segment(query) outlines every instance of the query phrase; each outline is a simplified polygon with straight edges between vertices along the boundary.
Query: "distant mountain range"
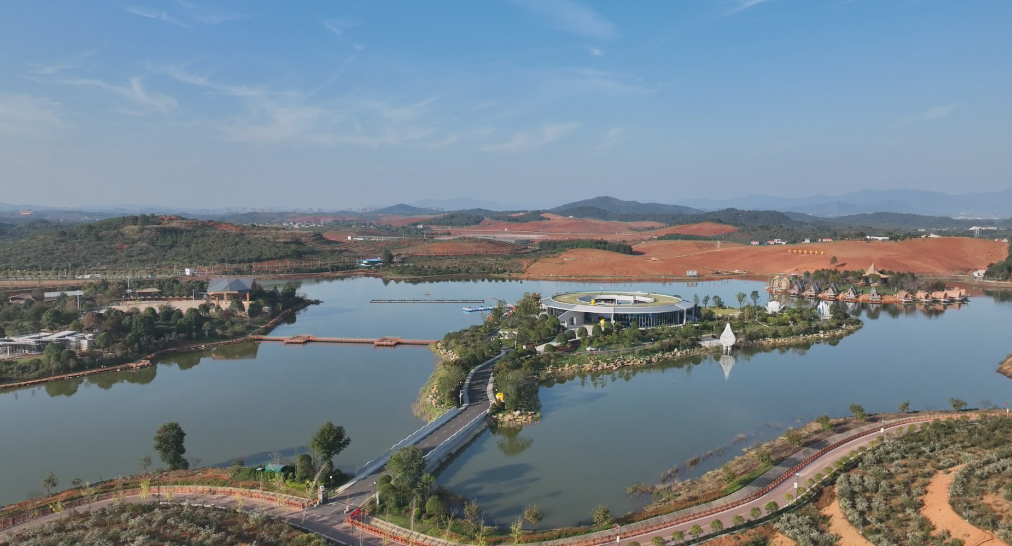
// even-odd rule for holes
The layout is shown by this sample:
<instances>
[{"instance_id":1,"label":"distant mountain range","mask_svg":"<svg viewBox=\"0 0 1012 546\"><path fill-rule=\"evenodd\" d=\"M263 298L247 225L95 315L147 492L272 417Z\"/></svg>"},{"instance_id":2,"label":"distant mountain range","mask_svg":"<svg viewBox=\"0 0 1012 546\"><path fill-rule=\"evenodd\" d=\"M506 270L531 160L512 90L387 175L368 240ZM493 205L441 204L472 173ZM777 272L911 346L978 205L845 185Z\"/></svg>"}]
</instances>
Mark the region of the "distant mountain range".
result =
<instances>
[{"instance_id":1,"label":"distant mountain range","mask_svg":"<svg viewBox=\"0 0 1012 546\"><path fill-rule=\"evenodd\" d=\"M861 190L838 196L818 195L806 197L783 197L752 195L719 199L709 198L681 199L681 204L707 210L716 210L730 208L757 210L778 210L788 212L799 212L822 217L830 217L881 212L901 213L960 218L1012 218L1012 188L1000 191L971 193L955 195L942 192L918 190Z\"/></svg>"}]
</instances>

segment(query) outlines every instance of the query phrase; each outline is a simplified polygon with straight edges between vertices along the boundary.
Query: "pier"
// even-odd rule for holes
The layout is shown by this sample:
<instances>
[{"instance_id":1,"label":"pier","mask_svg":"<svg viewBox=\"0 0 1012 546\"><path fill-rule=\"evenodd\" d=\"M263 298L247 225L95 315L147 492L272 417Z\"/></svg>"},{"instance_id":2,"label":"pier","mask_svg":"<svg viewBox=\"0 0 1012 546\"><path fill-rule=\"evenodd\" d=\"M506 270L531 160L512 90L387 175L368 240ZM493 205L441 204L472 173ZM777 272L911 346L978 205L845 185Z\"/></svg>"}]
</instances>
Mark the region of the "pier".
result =
<instances>
[{"instance_id":1,"label":"pier","mask_svg":"<svg viewBox=\"0 0 1012 546\"><path fill-rule=\"evenodd\" d=\"M481 304L486 301L482 299L434 299L426 298L424 299L372 299L369 303L381 303L404 304L428 303L433 304Z\"/></svg>"},{"instance_id":2,"label":"pier","mask_svg":"<svg viewBox=\"0 0 1012 546\"><path fill-rule=\"evenodd\" d=\"M304 345L310 343L358 344L371 344L377 347L395 347L399 345L418 346L427 346L438 342L434 340L426 340L406 339L399 337L365 338L353 338L323 337L312 335L296 335L287 337L271 336L250 336L251 341L274 342L279 342L289 345Z\"/></svg>"}]
</instances>

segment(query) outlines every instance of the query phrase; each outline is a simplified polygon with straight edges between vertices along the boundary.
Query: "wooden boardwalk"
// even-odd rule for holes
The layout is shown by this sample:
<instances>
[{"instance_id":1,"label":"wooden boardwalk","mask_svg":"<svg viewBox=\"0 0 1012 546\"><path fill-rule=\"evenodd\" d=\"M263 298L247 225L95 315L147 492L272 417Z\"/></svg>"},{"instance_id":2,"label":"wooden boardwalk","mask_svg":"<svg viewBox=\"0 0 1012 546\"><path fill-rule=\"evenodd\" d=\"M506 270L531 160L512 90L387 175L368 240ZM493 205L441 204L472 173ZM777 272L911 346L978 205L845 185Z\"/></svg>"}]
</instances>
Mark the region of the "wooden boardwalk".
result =
<instances>
[{"instance_id":1,"label":"wooden boardwalk","mask_svg":"<svg viewBox=\"0 0 1012 546\"><path fill-rule=\"evenodd\" d=\"M296 335L287 337L273 336L250 336L251 341L276 342L281 342L285 344L302 345L310 343L360 344L371 344L377 347L395 347L399 345L418 346L427 346L438 342L434 340L428 340L406 339L399 337L365 338L353 338L323 337L312 335Z\"/></svg>"},{"instance_id":2,"label":"wooden boardwalk","mask_svg":"<svg viewBox=\"0 0 1012 546\"><path fill-rule=\"evenodd\" d=\"M369 302L372 303L384 303L407 304L413 304L417 303L424 304L480 304L486 301L482 299L438 299L426 298L424 299L374 299Z\"/></svg>"}]
</instances>

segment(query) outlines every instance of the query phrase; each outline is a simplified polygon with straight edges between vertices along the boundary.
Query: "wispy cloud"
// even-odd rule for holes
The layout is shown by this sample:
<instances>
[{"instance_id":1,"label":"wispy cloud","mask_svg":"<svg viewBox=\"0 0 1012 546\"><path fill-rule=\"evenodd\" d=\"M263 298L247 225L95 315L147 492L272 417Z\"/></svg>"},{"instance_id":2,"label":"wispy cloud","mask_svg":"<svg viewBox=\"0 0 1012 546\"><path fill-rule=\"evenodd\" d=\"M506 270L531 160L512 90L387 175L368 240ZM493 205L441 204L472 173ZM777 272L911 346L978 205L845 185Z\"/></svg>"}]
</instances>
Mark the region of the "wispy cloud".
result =
<instances>
[{"instance_id":1,"label":"wispy cloud","mask_svg":"<svg viewBox=\"0 0 1012 546\"><path fill-rule=\"evenodd\" d=\"M146 67L153 72L165 75L184 83L194 85L208 89L216 94L236 96L258 96L264 94L265 90L242 85L233 85L212 81L208 76L197 74L187 71L185 65L152 65L150 64Z\"/></svg>"},{"instance_id":2,"label":"wispy cloud","mask_svg":"<svg viewBox=\"0 0 1012 546\"><path fill-rule=\"evenodd\" d=\"M733 14L747 9L767 2L772 0L737 0L737 4L732 10Z\"/></svg>"},{"instance_id":3,"label":"wispy cloud","mask_svg":"<svg viewBox=\"0 0 1012 546\"><path fill-rule=\"evenodd\" d=\"M358 22L345 19L327 19L321 21L323 26L337 36L341 36L345 30L356 27L360 25Z\"/></svg>"},{"instance_id":4,"label":"wispy cloud","mask_svg":"<svg viewBox=\"0 0 1012 546\"><path fill-rule=\"evenodd\" d=\"M627 129L615 127L608 131L605 135L601 144L597 146L596 150L603 150L611 147L623 141L628 139L628 135L629 131Z\"/></svg>"},{"instance_id":5,"label":"wispy cloud","mask_svg":"<svg viewBox=\"0 0 1012 546\"><path fill-rule=\"evenodd\" d=\"M510 141L497 144L487 144L481 147L480 151L493 152L516 152L527 151L561 139L574 131L579 127L579 123L569 123L565 124L548 124L538 131L516 133Z\"/></svg>"},{"instance_id":6,"label":"wispy cloud","mask_svg":"<svg viewBox=\"0 0 1012 546\"><path fill-rule=\"evenodd\" d=\"M614 39L618 33L616 27L609 20L589 6L572 0L512 0L518 5L542 17L548 25L555 29L581 36L598 39Z\"/></svg>"},{"instance_id":7,"label":"wispy cloud","mask_svg":"<svg viewBox=\"0 0 1012 546\"><path fill-rule=\"evenodd\" d=\"M621 73L584 68L575 68L570 71L572 75L570 80L580 87L613 93L632 94L643 94L658 90L658 86L645 85L639 78Z\"/></svg>"},{"instance_id":8,"label":"wispy cloud","mask_svg":"<svg viewBox=\"0 0 1012 546\"><path fill-rule=\"evenodd\" d=\"M0 137L37 137L44 136L63 124L62 117L59 110L60 104L49 99L19 94L15 95L0 95Z\"/></svg>"},{"instance_id":9,"label":"wispy cloud","mask_svg":"<svg viewBox=\"0 0 1012 546\"><path fill-rule=\"evenodd\" d=\"M189 2L182 0L176 0L176 2L185 12L189 19L201 24L208 25L216 25L224 22L248 19L249 15L231 12L225 12L218 10L213 7L201 4Z\"/></svg>"},{"instance_id":10,"label":"wispy cloud","mask_svg":"<svg viewBox=\"0 0 1012 546\"><path fill-rule=\"evenodd\" d=\"M963 103L955 103L952 104L936 107L929 110L901 118L900 123L904 124L930 121L943 118L948 116L958 107Z\"/></svg>"},{"instance_id":11,"label":"wispy cloud","mask_svg":"<svg viewBox=\"0 0 1012 546\"><path fill-rule=\"evenodd\" d=\"M190 28L190 26L179 20L171 16L165 11L161 11L144 7L136 6L124 6L125 11L138 16L170 23L181 27Z\"/></svg>"},{"instance_id":12,"label":"wispy cloud","mask_svg":"<svg viewBox=\"0 0 1012 546\"><path fill-rule=\"evenodd\" d=\"M588 48L590 55L595 56L595 57L604 55L604 51L602 49L595 47L588 47Z\"/></svg>"},{"instance_id":13,"label":"wispy cloud","mask_svg":"<svg viewBox=\"0 0 1012 546\"><path fill-rule=\"evenodd\" d=\"M74 86L93 87L107 91L128 101L127 105L118 109L122 113L133 115L144 115L154 112L165 113L177 107L177 103L175 99L164 94L147 92L143 86L141 77L130 79L126 85L116 85L101 80L93 79L57 80L52 82Z\"/></svg>"}]
</instances>

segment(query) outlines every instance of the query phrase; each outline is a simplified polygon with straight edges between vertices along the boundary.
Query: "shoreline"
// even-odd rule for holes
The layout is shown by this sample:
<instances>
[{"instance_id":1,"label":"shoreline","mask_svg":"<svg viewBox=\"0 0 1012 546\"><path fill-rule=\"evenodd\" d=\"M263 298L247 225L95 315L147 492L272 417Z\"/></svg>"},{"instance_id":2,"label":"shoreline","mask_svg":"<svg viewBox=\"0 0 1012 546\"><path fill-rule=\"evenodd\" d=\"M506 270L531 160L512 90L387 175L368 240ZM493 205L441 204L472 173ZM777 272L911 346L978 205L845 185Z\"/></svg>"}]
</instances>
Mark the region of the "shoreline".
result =
<instances>
[{"instance_id":1,"label":"shoreline","mask_svg":"<svg viewBox=\"0 0 1012 546\"><path fill-rule=\"evenodd\" d=\"M284 318L311 305L320 304L320 300L309 300L283 311L264 325L259 327L251 333L239 338L218 341L198 344L192 344L167 348L151 353L131 362L111 367L106 367L12 383L0 384L0 392L36 386L58 381L81 378L105 373L129 371L134 371L154 366L153 360L174 354L181 353L197 352L228 345L244 343L257 343L251 337L268 333L278 326Z\"/></svg>"}]
</instances>

